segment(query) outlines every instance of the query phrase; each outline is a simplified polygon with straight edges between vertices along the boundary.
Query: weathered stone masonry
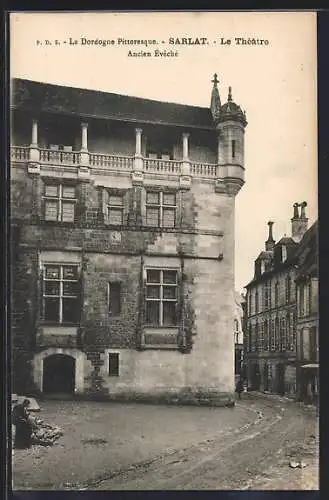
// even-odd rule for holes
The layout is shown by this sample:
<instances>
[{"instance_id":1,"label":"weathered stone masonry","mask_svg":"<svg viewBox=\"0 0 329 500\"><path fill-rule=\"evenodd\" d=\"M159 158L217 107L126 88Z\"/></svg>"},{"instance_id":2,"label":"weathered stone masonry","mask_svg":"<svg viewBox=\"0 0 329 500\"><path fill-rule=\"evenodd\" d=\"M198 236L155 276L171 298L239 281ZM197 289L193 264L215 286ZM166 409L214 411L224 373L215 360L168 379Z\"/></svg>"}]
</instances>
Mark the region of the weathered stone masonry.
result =
<instances>
[{"instance_id":1,"label":"weathered stone masonry","mask_svg":"<svg viewBox=\"0 0 329 500\"><path fill-rule=\"evenodd\" d=\"M65 106L65 87L47 86L47 100L42 103L45 84L23 81L16 82L18 88L25 88L29 105L20 97L13 104L13 113L32 123L32 145L18 121L14 119L12 178L12 219L14 224L12 295L13 372L14 390L18 392L50 391L52 377L60 377L70 363L66 377L71 379L71 385L61 381L63 390L95 397L149 399L198 403L229 404L233 402L234 378L233 310L234 306L234 198L243 183L243 134L246 123L245 116L229 95L228 103L221 106L215 77L211 109L156 103L149 112L155 126L142 125L147 105L141 98L135 108L136 117L131 116L120 122L115 114L105 117L106 104L87 125L80 106L82 138L71 140L72 147L60 148L50 142L65 143L69 128L77 125L75 112ZM49 322L45 316L45 296L62 312L71 283L50 281L45 274L47 265L63 273L66 265L78 270L73 297L79 303L79 312L74 322L64 323L60 312L57 321ZM147 209L149 191L159 200L174 199L175 223L161 223L168 210L164 200L156 213L162 219L150 225ZM173 312L169 324L147 323L146 312L148 294L161 293L160 309L148 302L164 321L167 308ZM120 308L114 315L109 309L109 295L112 284L118 284ZM151 269L165 281L168 272L174 272L177 281L153 285L146 279ZM121 223L111 223L108 212L112 198L116 214L121 213ZM38 89L38 120L34 119L33 104L35 85ZM56 110L56 123L63 121L63 130L51 129L52 113ZM140 128L136 130L135 155L132 151L134 128L130 125L140 119ZM103 94L101 98L116 107L115 94ZM166 115L168 107L180 107L176 119ZM65 208L74 211L74 220L62 220ZM64 196L64 189L74 197L74 209ZM176 298L173 306L163 293ZM178 124L182 111L186 117Z\"/></svg>"}]
</instances>

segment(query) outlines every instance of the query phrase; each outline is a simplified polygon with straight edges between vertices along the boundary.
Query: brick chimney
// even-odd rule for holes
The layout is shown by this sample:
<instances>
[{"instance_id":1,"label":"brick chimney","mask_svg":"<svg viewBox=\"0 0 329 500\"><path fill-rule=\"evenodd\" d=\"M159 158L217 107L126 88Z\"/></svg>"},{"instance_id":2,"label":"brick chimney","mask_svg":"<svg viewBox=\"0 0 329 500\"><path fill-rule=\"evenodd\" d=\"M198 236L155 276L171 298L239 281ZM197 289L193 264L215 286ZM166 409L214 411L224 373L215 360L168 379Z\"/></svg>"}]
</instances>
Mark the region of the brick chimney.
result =
<instances>
[{"instance_id":1,"label":"brick chimney","mask_svg":"<svg viewBox=\"0 0 329 500\"><path fill-rule=\"evenodd\" d=\"M292 225L291 227L292 235L292 239L297 243L299 243L308 228L308 219L305 211L307 204L305 200L301 203L294 203L293 208L294 208L293 217L291 220ZM300 212L299 210L300 207Z\"/></svg>"},{"instance_id":2,"label":"brick chimney","mask_svg":"<svg viewBox=\"0 0 329 500\"><path fill-rule=\"evenodd\" d=\"M272 227L274 223L275 222L269 221L268 223L269 231L268 238L266 242L265 243L265 250L267 251L271 251L273 250L275 245L275 241L273 238Z\"/></svg>"}]
</instances>

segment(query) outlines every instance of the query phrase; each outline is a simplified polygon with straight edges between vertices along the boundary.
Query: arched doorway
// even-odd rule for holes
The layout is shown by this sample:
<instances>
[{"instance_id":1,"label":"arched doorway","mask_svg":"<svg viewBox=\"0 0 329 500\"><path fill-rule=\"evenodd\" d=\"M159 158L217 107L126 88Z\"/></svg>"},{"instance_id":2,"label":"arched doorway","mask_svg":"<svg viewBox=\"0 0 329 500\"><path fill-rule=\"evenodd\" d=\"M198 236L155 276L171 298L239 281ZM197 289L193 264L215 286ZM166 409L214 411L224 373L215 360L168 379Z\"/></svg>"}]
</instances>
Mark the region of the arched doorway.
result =
<instances>
[{"instance_id":1,"label":"arched doorway","mask_svg":"<svg viewBox=\"0 0 329 500\"><path fill-rule=\"evenodd\" d=\"M43 362L43 392L48 393L61 393L70 394L74 393L75 385L75 359L69 355L63 354L54 354L45 358Z\"/></svg>"}]
</instances>

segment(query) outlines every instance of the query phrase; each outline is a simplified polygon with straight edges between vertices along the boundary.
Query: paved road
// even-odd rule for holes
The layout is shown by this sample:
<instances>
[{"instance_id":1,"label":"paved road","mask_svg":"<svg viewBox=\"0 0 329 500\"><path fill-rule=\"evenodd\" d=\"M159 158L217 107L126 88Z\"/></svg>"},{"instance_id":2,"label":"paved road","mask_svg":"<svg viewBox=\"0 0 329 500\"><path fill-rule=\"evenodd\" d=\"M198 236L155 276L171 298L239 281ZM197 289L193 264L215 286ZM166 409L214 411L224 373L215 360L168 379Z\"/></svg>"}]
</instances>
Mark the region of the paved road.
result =
<instances>
[{"instance_id":1,"label":"paved road","mask_svg":"<svg viewBox=\"0 0 329 500\"><path fill-rule=\"evenodd\" d=\"M286 470L290 475L294 473L289 467L289 455L298 458L305 452L305 443L315 435L315 417L295 404L270 400L252 401L248 400L236 404L254 410L258 417L251 423L225 433L213 440L209 440L187 448L174 450L170 453L157 457L144 463L134 464L112 474L93 484L89 484L85 489L118 490L173 490L253 489L253 482L264 476L283 459ZM287 475L287 481L291 481Z\"/></svg>"}]
</instances>

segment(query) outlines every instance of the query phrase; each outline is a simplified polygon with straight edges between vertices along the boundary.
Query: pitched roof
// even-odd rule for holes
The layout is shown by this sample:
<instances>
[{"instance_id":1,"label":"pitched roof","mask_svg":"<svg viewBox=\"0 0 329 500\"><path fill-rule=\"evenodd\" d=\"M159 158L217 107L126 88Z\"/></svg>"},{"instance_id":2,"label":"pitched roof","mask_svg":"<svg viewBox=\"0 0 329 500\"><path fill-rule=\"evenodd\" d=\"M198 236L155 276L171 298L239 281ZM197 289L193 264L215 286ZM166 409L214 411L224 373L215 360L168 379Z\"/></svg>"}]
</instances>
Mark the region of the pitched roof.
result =
<instances>
[{"instance_id":1,"label":"pitched roof","mask_svg":"<svg viewBox=\"0 0 329 500\"><path fill-rule=\"evenodd\" d=\"M290 237L285 236L281 238L275 246L284 245L297 245L297 243Z\"/></svg>"},{"instance_id":2,"label":"pitched roof","mask_svg":"<svg viewBox=\"0 0 329 500\"><path fill-rule=\"evenodd\" d=\"M134 122L153 123L170 125L185 126L207 129L214 129L210 108L153 100L99 91L50 84L23 79L13 79L12 108L17 109L29 109L33 111L45 111L66 114L74 114L79 116L100 118Z\"/></svg>"},{"instance_id":3,"label":"pitched roof","mask_svg":"<svg viewBox=\"0 0 329 500\"><path fill-rule=\"evenodd\" d=\"M273 251L262 251L258 256L256 260L268 260L268 261L272 259L273 257Z\"/></svg>"}]
</instances>

